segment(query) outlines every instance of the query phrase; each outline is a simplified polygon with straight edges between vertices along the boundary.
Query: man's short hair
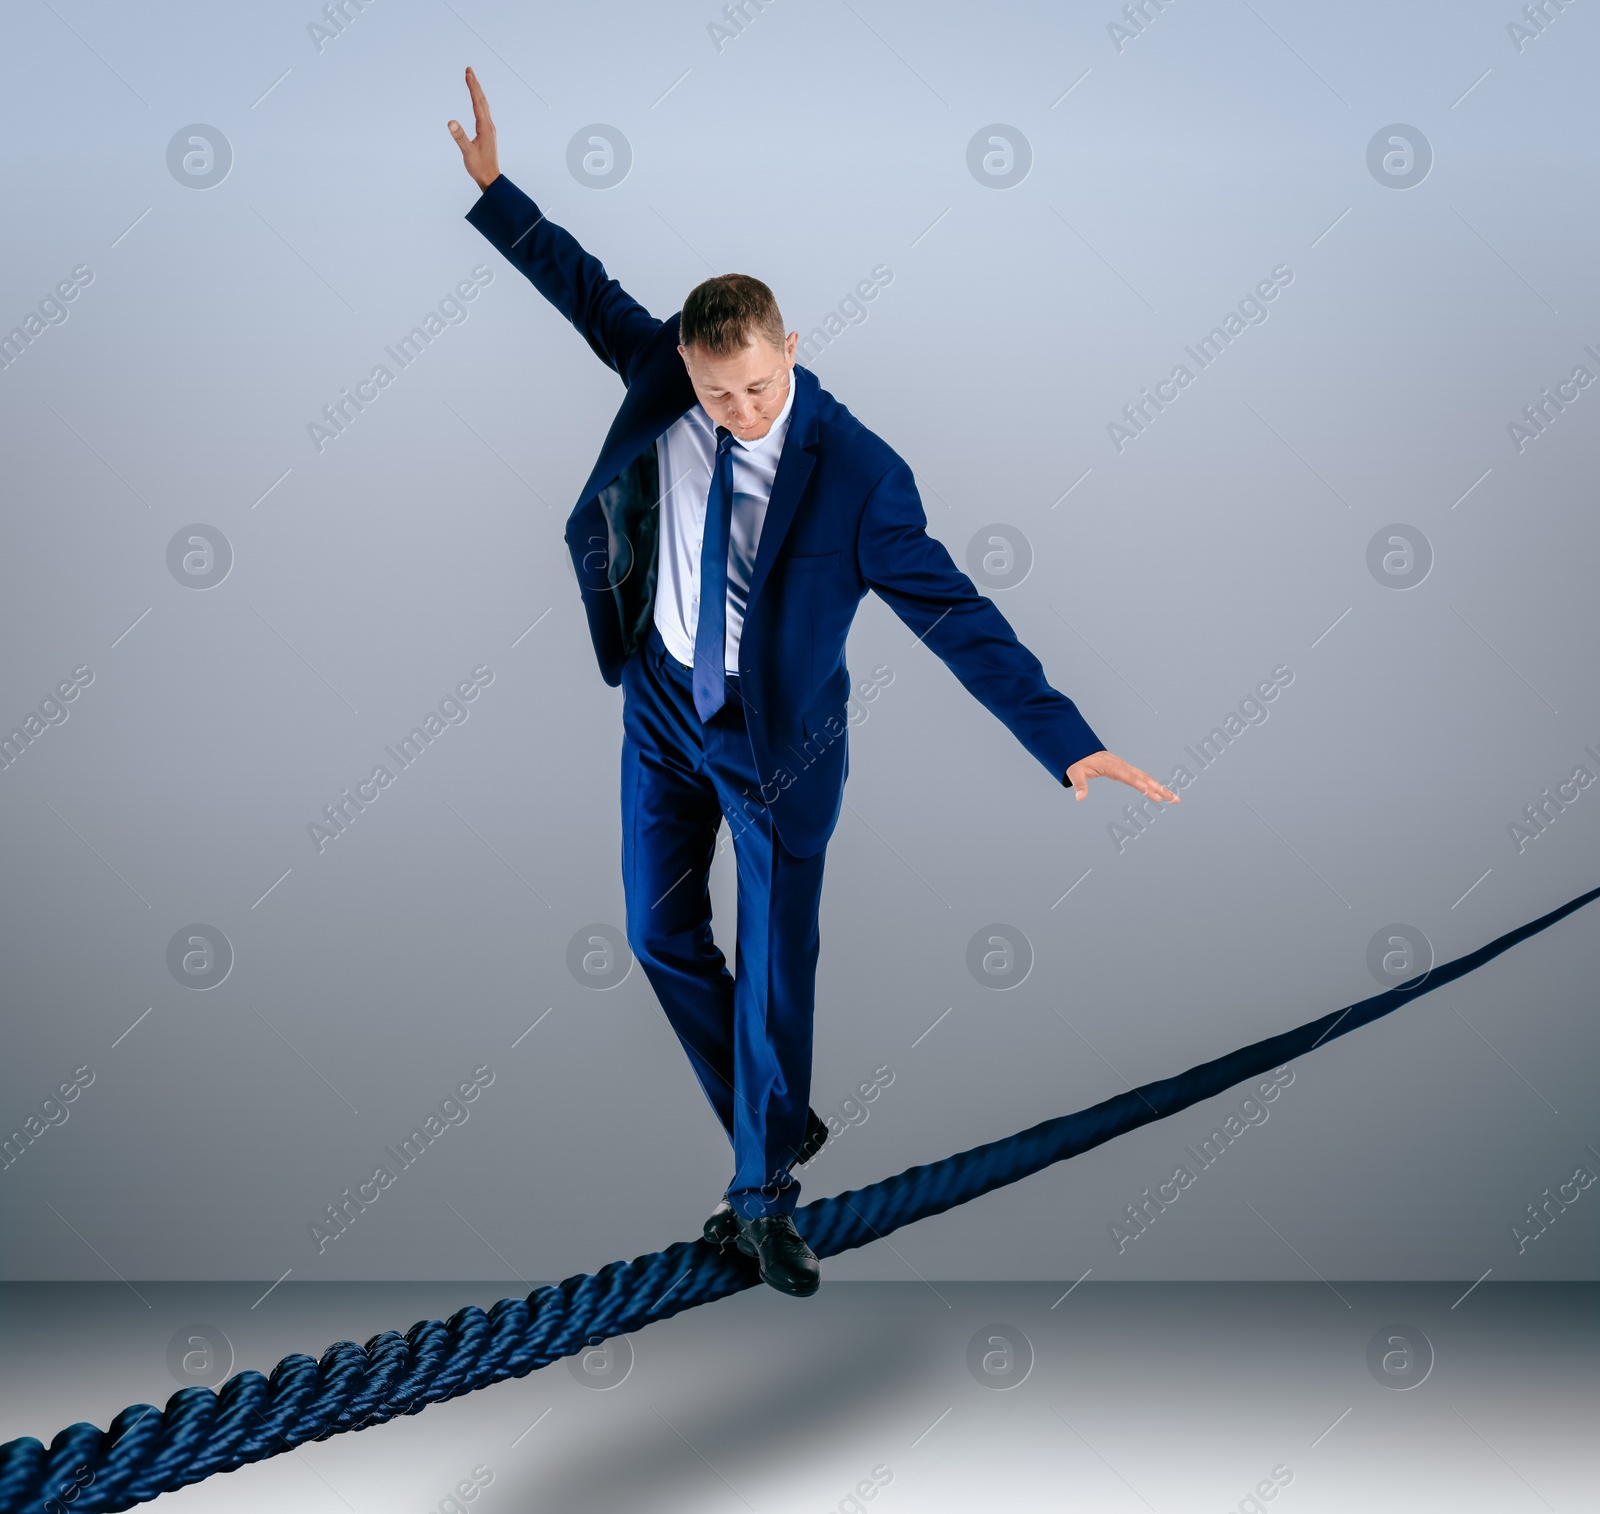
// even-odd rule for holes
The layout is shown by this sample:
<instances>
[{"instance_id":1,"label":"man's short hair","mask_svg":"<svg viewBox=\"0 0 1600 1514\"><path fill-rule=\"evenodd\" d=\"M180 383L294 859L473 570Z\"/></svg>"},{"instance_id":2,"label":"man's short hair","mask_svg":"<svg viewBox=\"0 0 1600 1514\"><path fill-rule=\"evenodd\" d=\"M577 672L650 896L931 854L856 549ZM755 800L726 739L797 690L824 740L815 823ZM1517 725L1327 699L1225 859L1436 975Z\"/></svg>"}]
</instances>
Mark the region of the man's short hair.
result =
<instances>
[{"instance_id":1,"label":"man's short hair","mask_svg":"<svg viewBox=\"0 0 1600 1514\"><path fill-rule=\"evenodd\" d=\"M680 318L680 340L685 347L697 346L719 356L738 353L755 337L761 337L780 350L784 347L786 334L777 303L768 285L750 275L726 274L710 278L692 289L684 303Z\"/></svg>"}]
</instances>

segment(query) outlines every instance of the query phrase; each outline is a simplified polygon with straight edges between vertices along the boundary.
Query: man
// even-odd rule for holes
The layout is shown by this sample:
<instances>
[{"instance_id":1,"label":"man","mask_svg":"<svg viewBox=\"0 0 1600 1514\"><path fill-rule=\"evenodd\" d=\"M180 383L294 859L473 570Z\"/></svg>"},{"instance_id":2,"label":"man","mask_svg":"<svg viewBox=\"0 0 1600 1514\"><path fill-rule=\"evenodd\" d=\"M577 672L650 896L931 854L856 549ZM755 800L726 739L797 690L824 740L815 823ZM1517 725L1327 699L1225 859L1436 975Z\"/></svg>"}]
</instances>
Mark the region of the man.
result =
<instances>
[{"instance_id":1,"label":"man","mask_svg":"<svg viewBox=\"0 0 1600 1514\"><path fill-rule=\"evenodd\" d=\"M703 1234L755 1257L767 1284L800 1297L817 1291L820 1269L792 1221L800 1185L789 1170L814 1154L827 1130L808 1108L821 872L847 774L845 639L859 601L871 587L1080 802L1092 777L1114 778L1161 802L1179 797L1107 750L998 612L929 535L909 466L794 363L798 332L787 332L768 286L743 274L707 279L667 321L653 317L499 171L495 130L481 86L467 68L476 135L447 123L481 196L466 217L570 321L627 390L565 531L603 679L623 688L622 855L628 938L734 1147L735 1174ZM707 880L719 828L728 820L738 870L736 975L713 941Z\"/></svg>"}]
</instances>

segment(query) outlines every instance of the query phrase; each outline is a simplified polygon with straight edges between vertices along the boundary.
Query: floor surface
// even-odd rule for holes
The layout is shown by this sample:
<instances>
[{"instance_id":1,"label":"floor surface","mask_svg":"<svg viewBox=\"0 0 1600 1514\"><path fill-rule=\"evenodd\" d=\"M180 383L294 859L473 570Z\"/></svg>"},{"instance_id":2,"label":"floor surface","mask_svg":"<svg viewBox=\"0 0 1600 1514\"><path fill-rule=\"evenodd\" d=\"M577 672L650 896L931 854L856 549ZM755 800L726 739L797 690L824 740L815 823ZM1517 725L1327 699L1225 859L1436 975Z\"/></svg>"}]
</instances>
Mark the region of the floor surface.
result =
<instances>
[{"instance_id":1,"label":"floor surface","mask_svg":"<svg viewBox=\"0 0 1600 1514\"><path fill-rule=\"evenodd\" d=\"M381 1426L309 1446L156 1500L173 1514L299 1510L309 1514L543 1511L672 1514L849 1514L987 1510L1206 1511L1579 1511L1596 1507L1596 1287L1572 1284L1099 1284L832 1283L804 1302L759 1287L609 1344L582 1368L575 1359ZM31 1433L45 1440L74 1419L104 1424L127 1403L163 1403L189 1370L270 1366L282 1355L492 1302L509 1290L498 1284L304 1285L191 1284L9 1284L0 1289L0 1440Z\"/></svg>"}]
</instances>

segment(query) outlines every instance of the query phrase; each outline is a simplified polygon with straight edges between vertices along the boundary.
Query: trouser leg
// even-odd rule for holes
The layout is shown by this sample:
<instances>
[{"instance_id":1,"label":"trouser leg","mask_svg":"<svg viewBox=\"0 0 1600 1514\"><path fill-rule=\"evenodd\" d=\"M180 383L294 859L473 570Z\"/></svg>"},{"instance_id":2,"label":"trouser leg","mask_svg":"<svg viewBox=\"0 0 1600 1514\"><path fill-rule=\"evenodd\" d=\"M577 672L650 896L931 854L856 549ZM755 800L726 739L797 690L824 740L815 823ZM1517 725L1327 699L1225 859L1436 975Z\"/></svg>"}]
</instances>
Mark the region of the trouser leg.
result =
<instances>
[{"instance_id":1,"label":"trouser leg","mask_svg":"<svg viewBox=\"0 0 1600 1514\"><path fill-rule=\"evenodd\" d=\"M797 859L783 846L764 805L736 686L722 710L703 723L694 709L691 672L673 661L655 637L624 667L624 737L622 759L623 868L629 940L734 1147L735 1171L728 1198L743 1215L792 1212L800 1187L787 1170L804 1136L808 1106L823 853ZM712 936L708 879L720 821L727 816L739 882L736 969L731 976Z\"/></svg>"},{"instance_id":2,"label":"trouser leg","mask_svg":"<svg viewBox=\"0 0 1600 1514\"><path fill-rule=\"evenodd\" d=\"M735 983L713 938L708 876L722 815L713 782L687 765L698 755L686 746L674 714L635 657L624 671L625 725L621 767L622 867L629 944L646 974L708 1100L731 1141L734 1133L734 1047Z\"/></svg>"},{"instance_id":3,"label":"trouser leg","mask_svg":"<svg viewBox=\"0 0 1600 1514\"><path fill-rule=\"evenodd\" d=\"M738 817L729 809L738 878L737 967L734 992L735 1176L727 1194L735 1210L744 1215L793 1212L801 1185L788 1171L805 1133L812 1064L815 972L819 946L818 918L824 854L802 859L789 854L765 815Z\"/></svg>"}]
</instances>

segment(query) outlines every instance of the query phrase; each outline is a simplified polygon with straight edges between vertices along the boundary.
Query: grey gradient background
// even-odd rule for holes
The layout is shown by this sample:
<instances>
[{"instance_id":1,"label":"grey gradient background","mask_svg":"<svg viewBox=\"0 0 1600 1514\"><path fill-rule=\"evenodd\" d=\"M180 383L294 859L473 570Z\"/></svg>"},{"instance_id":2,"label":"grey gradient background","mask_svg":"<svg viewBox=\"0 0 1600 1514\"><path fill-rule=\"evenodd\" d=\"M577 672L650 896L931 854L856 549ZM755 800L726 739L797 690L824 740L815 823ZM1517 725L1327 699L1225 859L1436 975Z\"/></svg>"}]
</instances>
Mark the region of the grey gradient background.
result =
<instances>
[{"instance_id":1,"label":"grey gradient background","mask_svg":"<svg viewBox=\"0 0 1600 1514\"><path fill-rule=\"evenodd\" d=\"M894 280L813 364L825 386L911 462L935 532L963 564L974 533L998 521L1028 539L1033 570L995 600L1113 751L1162 778L1277 665L1295 673L1276 703L1146 833L1119 850L1107 832L1132 792L1101 781L1076 805L876 598L863 603L848 649L853 674L894 673L852 736L848 802L827 856L813 1104L831 1113L884 1063L895 1081L802 1178L810 1200L1097 1101L1376 992L1366 950L1382 926L1411 924L1448 960L1595 884L1600 792L1592 788L1519 854L1505 827L1600 744L1594 654L1596 388L1519 454L1505 427L1600 342L1593 81L1600 19L1574 6L1518 53L1510 4L1344 5L1178 0L1119 54L1106 35L1115 7L776 1L718 53L708 4L548 8L378 0L317 53L306 7L62 4L7 11L1 330L82 263L94 272L69 312L0 373L5 549L0 558L0 724L7 732L82 663L95 673L66 718L0 774L5 1033L0 1118L9 1132L82 1064L96 1079L0 1179L0 1273L13 1280L558 1278L695 1233L731 1158L640 970L600 993L568 972L568 941L595 921L621 927L617 782L621 698L597 673L560 530L622 393L615 375L462 218L476 197L443 122L471 116L460 69L474 63L496 113L503 170L660 317L712 271L757 273L804 335L880 263ZM1107 1227L1243 1094L1243 1089L826 1267L838 1279L1371 1279L1592 1278L1600 1194L1587 1194L1521 1253L1507 1226L1593 1155L1597 944L1592 911L1301 1063L1269 1118L1120 1255ZM320 1255L306 1227L479 1064L496 1075L461 1125ZM319 855L306 826L479 664L495 675L462 723ZM1105 426L1278 264L1294 271L1271 311L1121 454ZM494 277L456 325L320 455L305 427L479 264ZM191 921L224 931L237 957L222 986L196 993L167 971L167 943ZM996 993L967 972L968 940L993 921L1024 932L1035 959L1025 983ZM1420 128L1436 157L1420 186L1395 192L1367 171L1368 139L1393 121ZM196 193L166 169L167 142L193 121L225 133L235 161L221 185ZM567 172L567 141L593 121L621 130L635 161L621 185L596 192ZM1368 572L1368 540L1399 521L1432 543L1430 576L1399 593ZM232 544L229 577L199 593L167 571L168 541L199 521ZM995 121L1027 136L1032 170L999 192L967 171L968 139ZM731 941L732 872L715 871L719 939Z\"/></svg>"}]
</instances>

